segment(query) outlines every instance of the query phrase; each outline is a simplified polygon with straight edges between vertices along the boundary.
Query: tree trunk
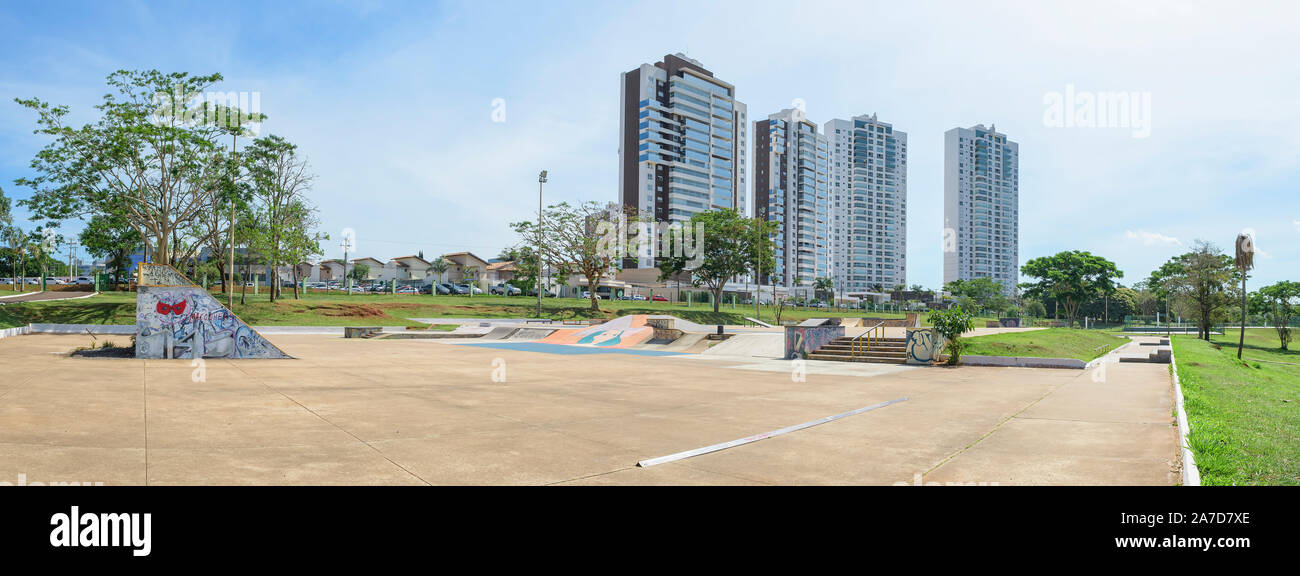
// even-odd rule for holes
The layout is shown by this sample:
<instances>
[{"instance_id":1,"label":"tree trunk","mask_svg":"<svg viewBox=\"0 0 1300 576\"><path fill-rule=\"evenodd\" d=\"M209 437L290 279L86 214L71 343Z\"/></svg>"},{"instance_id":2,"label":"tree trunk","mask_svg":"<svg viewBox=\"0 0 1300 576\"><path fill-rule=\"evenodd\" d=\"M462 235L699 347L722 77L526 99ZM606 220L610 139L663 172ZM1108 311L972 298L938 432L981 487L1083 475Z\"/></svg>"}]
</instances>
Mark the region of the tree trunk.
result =
<instances>
[{"instance_id":1,"label":"tree trunk","mask_svg":"<svg viewBox=\"0 0 1300 576\"><path fill-rule=\"evenodd\" d=\"M716 314L720 311L720 307L721 297L723 290L724 286L717 286L713 291L713 310Z\"/></svg>"},{"instance_id":2,"label":"tree trunk","mask_svg":"<svg viewBox=\"0 0 1300 576\"><path fill-rule=\"evenodd\" d=\"M292 272L293 286L293 295L295 300L300 299L299 290L299 279L297 271L297 266L295 265Z\"/></svg>"},{"instance_id":3,"label":"tree trunk","mask_svg":"<svg viewBox=\"0 0 1300 576\"><path fill-rule=\"evenodd\" d=\"M1237 353L1237 357L1240 361L1242 357L1242 353L1244 346L1244 335L1246 320L1246 315L1247 297L1245 288L1246 280L1245 270L1243 268L1242 277L1242 308L1239 345Z\"/></svg>"}]
</instances>

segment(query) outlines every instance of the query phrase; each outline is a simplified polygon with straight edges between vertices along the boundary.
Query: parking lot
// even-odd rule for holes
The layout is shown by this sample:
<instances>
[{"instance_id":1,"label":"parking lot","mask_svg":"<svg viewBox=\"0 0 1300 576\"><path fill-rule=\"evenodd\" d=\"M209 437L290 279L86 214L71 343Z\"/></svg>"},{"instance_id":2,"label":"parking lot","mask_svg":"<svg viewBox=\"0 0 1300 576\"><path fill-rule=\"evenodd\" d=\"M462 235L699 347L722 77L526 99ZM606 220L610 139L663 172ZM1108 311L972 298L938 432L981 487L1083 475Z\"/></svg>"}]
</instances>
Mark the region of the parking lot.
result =
<instances>
[{"instance_id":1,"label":"parking lot","mask_svg":"<svg viewBox=\"0 0 1300 576\"><path fill-rule=\"evenodd\" d=\"M1177 480L1176 428L1172 426L1168 375L1163 365L1108 365L1103 379L1091 371L1002 368L935 368L807 363L803 382L793 381L791 363L779 360L614 354L575 356L454 344L431 340L347 340L333 336L299 335L269 336L294 360L149 360L67 357L69 350L90 344L90 336L34 335L0 339L0 482L101 482L105 484L826 484L1174 484ZM858 415L730 449L647 468L636 467L638 461L733 440L900 398L907 400Z\"/></svg>"}]
</instances>

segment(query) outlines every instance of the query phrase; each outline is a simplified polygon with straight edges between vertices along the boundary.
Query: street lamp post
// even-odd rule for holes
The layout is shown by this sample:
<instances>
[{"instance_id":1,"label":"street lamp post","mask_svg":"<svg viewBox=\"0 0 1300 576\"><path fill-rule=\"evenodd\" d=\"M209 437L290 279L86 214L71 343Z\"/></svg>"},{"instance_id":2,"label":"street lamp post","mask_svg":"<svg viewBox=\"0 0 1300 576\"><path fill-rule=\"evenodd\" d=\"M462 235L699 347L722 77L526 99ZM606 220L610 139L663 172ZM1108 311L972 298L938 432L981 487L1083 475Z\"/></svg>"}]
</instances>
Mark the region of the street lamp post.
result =
<instances>
[{"instance_id":1,"label":"street lamp post","mask_svg":"<svg viewBox=\"0 0 1300 576\"><path fill-rule=\"evenodd\" d=\"M544 170L540 172L538 179L539 185L538 212L538 218L536 240L536 253L538 269L536 272L537 294L537 318L542 318L543 263L542 250L542 235L543 207L542 192L543 186L547 181L548 171Z\"/></svg>"}]
</instances>

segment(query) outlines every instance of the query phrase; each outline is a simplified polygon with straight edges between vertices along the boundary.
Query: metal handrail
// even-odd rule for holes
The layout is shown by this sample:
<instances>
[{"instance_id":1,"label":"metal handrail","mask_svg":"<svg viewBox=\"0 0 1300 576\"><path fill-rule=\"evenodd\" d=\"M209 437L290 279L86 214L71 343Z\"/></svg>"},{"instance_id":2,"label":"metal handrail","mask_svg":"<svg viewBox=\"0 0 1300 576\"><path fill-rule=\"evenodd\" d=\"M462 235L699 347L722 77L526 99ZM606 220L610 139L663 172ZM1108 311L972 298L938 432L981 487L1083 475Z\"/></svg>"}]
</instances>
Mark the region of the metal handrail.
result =
<instances>
[{"instance_id":1,"label":"metal handrail","mask_svg":"<svg viewBox=\"0 0 1300 576\"><path fill-rule=\"evenodd\" d=\"M884 322L882 321L873 326L858 336L851 340L851 357L857 357L861 351L870 351L874 341L877 345L883 336L883 326ZM864 349L861 347L864 340L866 344Z\"/></svg>"}]
</instances>

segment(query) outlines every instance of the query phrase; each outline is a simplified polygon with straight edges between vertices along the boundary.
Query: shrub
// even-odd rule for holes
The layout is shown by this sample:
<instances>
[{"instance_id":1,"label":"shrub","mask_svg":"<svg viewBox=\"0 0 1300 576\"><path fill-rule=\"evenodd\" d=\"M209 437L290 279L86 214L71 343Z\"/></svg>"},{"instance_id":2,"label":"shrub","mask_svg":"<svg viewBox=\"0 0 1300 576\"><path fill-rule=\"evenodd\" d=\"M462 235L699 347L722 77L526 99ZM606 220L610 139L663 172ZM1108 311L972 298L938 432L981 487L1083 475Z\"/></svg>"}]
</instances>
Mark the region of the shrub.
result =
<instances>
[{"instance_id":1,"label":"shrub","mask_svg":"<svg viewBox=\"0 0 1300 576\"><path fill-rule=\"evenodd\" d=\"M931 313L928 318L937 332L947 340L946 349L948 353L948 365L955 365L959 362L964 343L961 339L962 334L973 329L973 318L960 307L954 307L947 310L937 310Z\"/></svg>"}]
</instances>

